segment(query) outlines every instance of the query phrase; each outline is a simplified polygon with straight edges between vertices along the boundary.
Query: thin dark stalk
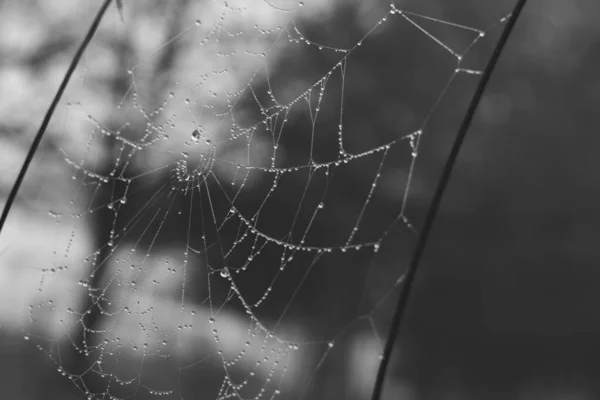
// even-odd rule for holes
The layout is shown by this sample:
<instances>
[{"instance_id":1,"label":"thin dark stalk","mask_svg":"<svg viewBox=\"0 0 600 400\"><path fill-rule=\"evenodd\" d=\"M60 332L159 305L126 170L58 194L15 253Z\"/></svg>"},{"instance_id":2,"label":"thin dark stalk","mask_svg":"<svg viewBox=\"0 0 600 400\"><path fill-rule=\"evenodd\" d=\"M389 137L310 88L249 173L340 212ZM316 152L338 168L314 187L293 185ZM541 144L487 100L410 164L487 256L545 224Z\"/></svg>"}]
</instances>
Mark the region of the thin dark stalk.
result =
<instances>
[{"instance_id":1,"label":"thin dark stalk","mask_svg":"<svg viewBox=\"0 0 600 400\"><path fill-rule=\"evenodd\" d=\"M488 63L461 124L447 160L426 215L423 227L418 238L410 264L405 276L403 285L388 334L382 360L379 367L371 399L380 400L387 370L394 346L399 332L418 267L442 199L453 169L457 157L480 101L503 49L527 0L519 0L515 6L513 11Z\"/></svg>"},{"instance_id":2,"label":"thin dark stalk","mask_svg":"<svg viewBox=\"0 0 600 400\"><path fill-rule=\"evenodd\" d=\"M0 233L1 233L15 199L28 169L38 148L40 143L57 106L80 60L96 31L102 19L112 0L105 0L98 12L85 37L74 56L59 88L54 97L50 106L47 111L26 157L15 182L11 189L0 218Z\"/></svg>"}]
</instances>

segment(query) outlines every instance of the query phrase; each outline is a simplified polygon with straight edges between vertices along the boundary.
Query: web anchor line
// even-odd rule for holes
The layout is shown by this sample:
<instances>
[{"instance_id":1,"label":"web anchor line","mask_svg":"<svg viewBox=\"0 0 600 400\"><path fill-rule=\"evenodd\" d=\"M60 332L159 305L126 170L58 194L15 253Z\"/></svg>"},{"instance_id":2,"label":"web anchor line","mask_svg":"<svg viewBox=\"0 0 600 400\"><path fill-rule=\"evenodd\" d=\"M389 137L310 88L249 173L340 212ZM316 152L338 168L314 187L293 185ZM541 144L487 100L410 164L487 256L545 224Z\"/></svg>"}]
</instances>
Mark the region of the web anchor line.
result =
<instances>
[{"instance_id":1,"label":"web anchor line","mask_svg":"<svg viewBox=\"0 0 600 400\"><path fill-rule=\"evenodd\" d=\"M483 94L501 54L510 36L518 18L527 0L519 0L515 6L480 80L457 134L426 215L424 224L417 241L409 267L404 275L404 280L387 337L382 359L377 374L371 400L380 400L387 370L394 346L399 333L417 270L442 199L459 152Z\"/></svg>"}]
</instances>

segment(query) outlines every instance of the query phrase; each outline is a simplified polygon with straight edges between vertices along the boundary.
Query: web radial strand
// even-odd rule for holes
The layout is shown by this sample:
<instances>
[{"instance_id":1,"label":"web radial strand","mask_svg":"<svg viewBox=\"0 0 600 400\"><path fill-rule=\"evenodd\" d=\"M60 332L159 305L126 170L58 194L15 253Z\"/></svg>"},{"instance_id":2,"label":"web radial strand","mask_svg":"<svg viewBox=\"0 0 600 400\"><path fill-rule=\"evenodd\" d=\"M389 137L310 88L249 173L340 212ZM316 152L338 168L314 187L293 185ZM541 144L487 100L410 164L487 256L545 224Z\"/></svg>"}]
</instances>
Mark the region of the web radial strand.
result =
<instances>
[{"instance_id":1,"label":"web radial strand","mask_svg":"<svg viewBox=\"0 0 600 400\"><path fill-rule=\"evenodd\" d=\"M419 232L418 210L427 182L418 168L425 141L439 140L440 125L460 110L454 93L468 91L481 73L478 51L493 44L493 36L505 22L505 14L479 18L488 29L392 4L364 13L357 4L341 10L336 2L237 1L187 2L180 11L172 1L135 5L119 2L124 28L119 34L105 26L103 33L128 50L114 53L114 69L87 64L69 102L63 104L65 130L74 138L59 149L60 165L67 173L60 202L46 209L53 233L28 312L26 335L87 398L169 398L244 399L325 398L326 393L343 393L349 380L357 382L356 396L368 394L383 347L381 330L404 275L389 260L405 259ZM341 362L360 351L362 364L339 368ZM106 43L98 42L94 51L115 52ZM90 92L99 81L109 94ZM350 14L355 23L339 31Z\"/></svg>"}]
</instances>

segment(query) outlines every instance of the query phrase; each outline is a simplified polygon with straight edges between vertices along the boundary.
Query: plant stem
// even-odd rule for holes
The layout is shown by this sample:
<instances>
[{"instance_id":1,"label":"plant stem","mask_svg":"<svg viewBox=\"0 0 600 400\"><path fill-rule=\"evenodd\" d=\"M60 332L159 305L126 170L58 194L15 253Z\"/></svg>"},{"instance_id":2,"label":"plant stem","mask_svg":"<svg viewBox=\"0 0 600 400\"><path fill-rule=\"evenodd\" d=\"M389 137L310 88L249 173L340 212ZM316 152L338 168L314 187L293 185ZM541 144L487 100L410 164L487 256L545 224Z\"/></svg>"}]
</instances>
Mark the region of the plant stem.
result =
<instances>
[{"instance_id":1,"label":"plant stem","mask_svg":"<svg viewBox=\"0 0 600 400\"><path fill-rule=\"evenodd\" d=\"M426 215L423 227L417 241L410 264L404 278L404 283L398 299L392 322L388 334L381 362L377 374L371 400L380 400L387 370L397 336L398 336L417 270L442 199L453 169L457 157L487 84L519 16L527 0L519 0L515 6L513 11L488 63L461 124L447 160Z\"/></svg>"},{"instance_id":2,"label":"plant stem","mask_svg":"<svg viewBox=\"0 0 600 400\"><path fill-rule=\"evenodd\" d=\"M46 113L22 166L15 182L11 189L0 218L0 233L2 232L9 213L28 169L30 165L57 106L80 60L96 31L102 19L112 0L105 0L100 8L85 37L74 56L64 77Z\"/></svg>"}]
</instances>

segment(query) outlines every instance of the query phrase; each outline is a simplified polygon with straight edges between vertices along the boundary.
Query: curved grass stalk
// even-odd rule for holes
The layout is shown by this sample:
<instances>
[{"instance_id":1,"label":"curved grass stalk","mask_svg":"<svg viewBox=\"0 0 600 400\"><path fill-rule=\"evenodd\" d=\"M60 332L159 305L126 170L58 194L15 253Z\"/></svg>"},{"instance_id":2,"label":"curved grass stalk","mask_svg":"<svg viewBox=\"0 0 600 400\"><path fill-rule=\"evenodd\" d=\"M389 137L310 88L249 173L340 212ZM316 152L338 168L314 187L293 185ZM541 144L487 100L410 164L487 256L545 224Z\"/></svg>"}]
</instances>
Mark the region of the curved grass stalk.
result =
<instances>
[{"instance_id":1,"label":"curved grass stalk","mask_svg":"<svg viewBox=\"0 0 600 400\"><path fill-rule=\"evenodd\" d=\"M55 95L45 115L38 131L31 145L15 182L12 187L0 217L0 233L2 232L9 213L33 158L46 131L50 121L74 72L80 61L82 56L96 32L99 25L112 1L113 0L104 0L93 21L87 33L75 54Z\"/></svg>"},{"instance_id":2,"label":"curved grass stalk","mask_svg":"<svg viewBox=\"0 0 600 400\"><path fill-rule=\"evenodd\" d=\"M480 101L503 49L527 0L519 0L515 6L480 80L461 124L442 173L426 215L424 224L419 236L407 271L404 276L404 280L387 337L382 359L377 374L371 400L380 400L388 366L404 315L418 267L442 199L453 169L457 157Z\"/></svg>"}]
</instances>

